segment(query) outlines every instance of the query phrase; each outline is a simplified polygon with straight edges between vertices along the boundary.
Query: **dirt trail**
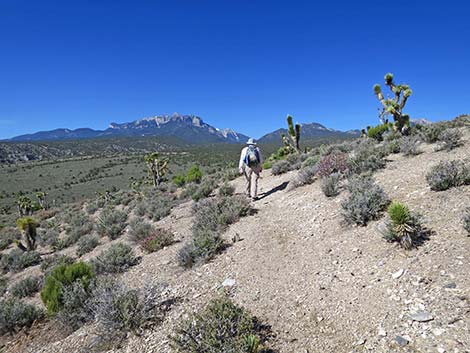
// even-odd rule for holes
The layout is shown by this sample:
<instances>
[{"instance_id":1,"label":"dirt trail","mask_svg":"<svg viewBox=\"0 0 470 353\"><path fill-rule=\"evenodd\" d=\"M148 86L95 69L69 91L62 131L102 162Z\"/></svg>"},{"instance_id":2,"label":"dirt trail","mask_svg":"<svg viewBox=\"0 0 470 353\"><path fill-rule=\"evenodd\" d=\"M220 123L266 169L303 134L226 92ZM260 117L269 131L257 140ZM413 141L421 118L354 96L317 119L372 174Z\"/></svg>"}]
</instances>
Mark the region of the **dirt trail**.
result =
<instances>
[{"instance_id":1,"label":"dirt trail","mask_svg":"<svg viewBox=\"0 0 470 353\"><path fill-rule=\"evenodd\" d=\"M341 225L340 203L348 195L343 191L337 198L325 198L317 182L294 190L285 187L295 172L275 177L264 171L260 184L262 199L254 203L256 214L243 218L223 235L229 243L236 233L242 238L208 264L185 270L178 266L176 258L178 250L190 236L192 202L182 204L158 224L175 231L180 242L161 251L145 256L142 262L123 275L123 280L134 286L165 282L178 301L162 325L140 337L132 337L119 352L170 352L168 337L179 322L219 293L224 279L231 278L237 282L230 292L235 301L248 309L265 323L270 324L275 335L271 345L280 353L373 352L470 352L469 252L470 242L461 225L463 210L470 205L470 186L460 187L437 193L430 190L424 177L431 166L442 159L470 158L468 135L466 145L450 153L434 152L429 148L419 156L408 158L398 155L391 156L386 168L375 174L375 178L391 198L405 202L414 210L423 214L425 224L436 232L432 238L415 250L406 251L383 240L376 229L378 222L372 222L366 227L345 227ZM91 327L86 326L62 341L45 347L40 352L74 352L90 337ZM413 322L408 315L418 310L426 310L434 316L430 322ZM243 180L239 178L233 182L238 194L244 191ZM396 342L396 336L401 336L409 342L401 348ZM400 278L391 276L402 271Z\"/></svg>"}]
</instances>

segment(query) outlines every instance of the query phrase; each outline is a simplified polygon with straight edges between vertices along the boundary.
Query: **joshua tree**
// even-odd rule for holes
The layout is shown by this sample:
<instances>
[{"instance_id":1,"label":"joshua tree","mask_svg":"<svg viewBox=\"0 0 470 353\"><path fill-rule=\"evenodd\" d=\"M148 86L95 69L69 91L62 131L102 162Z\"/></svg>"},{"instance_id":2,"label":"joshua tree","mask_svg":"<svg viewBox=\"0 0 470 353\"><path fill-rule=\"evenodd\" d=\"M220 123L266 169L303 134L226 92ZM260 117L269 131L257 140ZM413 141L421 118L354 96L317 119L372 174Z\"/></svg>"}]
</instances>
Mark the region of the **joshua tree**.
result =
<instances>
[{"instance_id":1,"label":"joshua tree","mask_svg":"<svg viewBox=\"0 0 470 353\"><path fill-rule=\"evenodd\" d=\"M392 115L394 120L396 129L401 133L405 133L409 125L409 116L403 113L403 109L408 99L411 95L412 91L408 85L404 84L395 84L393 81L393 74L387 73L384 78L386 87L387 85L394 95L393 99L388 97L385 99L379 84L374 84L374 92L383 106L380 116L382 123L386 123L389 121L385 118L389 115Z\"/></svg>"},{"instance_id":2,"label":"joshua tree","mask_svg":"<svg viewBox=\"0 0 470 353\"><path fill-rule=\"evenodd\" d=\"M26 196L20 196L17 201L17 205L19 214L20 217L32 215L33 211L37 209L37 205L35 205L31 199Z\"/></svg>"},{"instance_id":3,"label":"joshua tree","mask_svg":"<svg viewBox=\"0 0 470 353\"><path fill-rule=\"evenodd\" d=\"M288 133L290 138L290 142L289 140L283 133L282 137L283 143L285 147L292 147L292 151L293 150L300 152L300 147L299 143L300 139L300 131L301 127L300 124L293 124L293 119L289 114L287 117L288 131Z\"/></svg>"},{"instance_id":4,"label":"joshua tree","mask_svg":"<svg viewBox=\"0 0 470 353\"><path fill-rule=\"evenodd\" d=\"M39 191L41 192L36 192L36 196L39 202L40 207L45 210L46 210L50 207L49 206L47 202L47 198L46 200L47 195L45 192Z\"/></svg>"},{"instance_id":5,"label":"joshua tree","mask_svg":"<svg viewBox=\"0 0 470 353\"><path fill-rule=\"evenodd\" d=\"M168 170L168 165L169 159L165 157L160 157L160 153L156 152L145 155L144 159L147 165L149 172L149 176L151 177L154 187L159 186L164 176Z\"/></svg>"},{"instance_id":6,"label":"joshua tree","mask_svg":"<svg viewBox=\"0 0 470 353\"><path fill-rule=\"evenodd\" d=\"M36 240L37 234L36 230L39 225L37 221L30 217L25 217L17 219L17 224L18 228L22 231L24 241L26 246L19 242L17 244L20 249L24 251L33 251L36 247Z\"/></svg>"}]
</instances>

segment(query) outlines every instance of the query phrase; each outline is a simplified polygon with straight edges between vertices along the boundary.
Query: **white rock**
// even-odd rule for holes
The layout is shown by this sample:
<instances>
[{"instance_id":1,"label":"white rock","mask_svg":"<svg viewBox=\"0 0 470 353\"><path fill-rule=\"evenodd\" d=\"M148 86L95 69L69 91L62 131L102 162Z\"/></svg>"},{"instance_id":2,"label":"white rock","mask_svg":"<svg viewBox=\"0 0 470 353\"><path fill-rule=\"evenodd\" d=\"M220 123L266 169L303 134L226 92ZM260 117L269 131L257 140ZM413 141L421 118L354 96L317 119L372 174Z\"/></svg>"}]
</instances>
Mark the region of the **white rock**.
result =
<instances>
[{"instance_id":1,"label":"white rock","mask_svg":"<svg viewBox=\"0 0 470 353\"><path fill-rule=\"evenodd\" d=\"M396 272L392 274L392 278L395 279L397 279L401 277L404 273L404 269L401 269Z\"/></svg>"},{"instance_id":2,"label":"white rock","mask_svg":"<svg viewBox=\"0 0 470 353\"><path fill-rule=\"evenodd\" d=\"M223 281L222 286L225 287L231 287L235 286L236 282L236 280L231 278L227 278Z\"/></svg>"}]
</instances>

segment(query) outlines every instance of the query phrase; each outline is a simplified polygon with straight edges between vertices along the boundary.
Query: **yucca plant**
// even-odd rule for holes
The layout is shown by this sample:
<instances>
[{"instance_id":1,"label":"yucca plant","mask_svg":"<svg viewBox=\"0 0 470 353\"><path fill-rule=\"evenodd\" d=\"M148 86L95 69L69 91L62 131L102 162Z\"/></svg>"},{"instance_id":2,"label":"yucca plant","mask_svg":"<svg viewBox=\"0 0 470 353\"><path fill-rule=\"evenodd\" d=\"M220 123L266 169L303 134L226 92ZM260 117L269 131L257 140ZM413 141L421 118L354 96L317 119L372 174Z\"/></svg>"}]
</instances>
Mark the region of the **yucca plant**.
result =
<instances>
[{"instance_id":1,"label":"yucca plant","mask_svg":"<svg viewBox=\"0 0 470 353\"><path fill-rule=\"evenodd\" d=\"M389 206L387 211L389 219L386 222L386 229L383 235L385 239L391 242L398 242L403 248L408 249L413 248L421 237L427 233L421 224L419 215L412 213L406 205L398 201L394 201Z\"/></svg>"},{"instance_id":2,"label":"yucca plant","mask_svg":"<svg viewBox=\"0 0 470 353\"><path fill-rule=\"evenodd\" d=\"M30 217L24 217L17 220L17 224L18 228L22 231L23 237L25 241L26 246L19 242L17 244L20 249L26 251L31 251L36 248L37 228L40 225L37 221Z\"/></svg>"}]
</instances>

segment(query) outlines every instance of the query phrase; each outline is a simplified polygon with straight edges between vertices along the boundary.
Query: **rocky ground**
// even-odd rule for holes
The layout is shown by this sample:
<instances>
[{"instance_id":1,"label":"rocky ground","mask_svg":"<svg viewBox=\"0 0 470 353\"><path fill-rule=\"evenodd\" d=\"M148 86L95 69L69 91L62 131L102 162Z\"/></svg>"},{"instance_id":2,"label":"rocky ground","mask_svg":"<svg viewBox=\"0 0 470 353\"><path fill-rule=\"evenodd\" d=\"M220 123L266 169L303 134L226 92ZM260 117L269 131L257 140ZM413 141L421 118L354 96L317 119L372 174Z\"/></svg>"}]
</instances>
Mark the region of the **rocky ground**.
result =
<instances>
[{"instance_id":1,"label":"rocky ground","mask_svg":"<svg viewBox=\"0 0 470 353\"><path fill-rule=\"evenodd\" d=\"M431 166L442 160L470 158L469 134L465 134L467 144L451 152L434 152L430 145L424 147L424 153L414 157L391 155L385 169L375 174L375 179L393 200L403 201L413 210L422 213L425 225L433 231L431 238L418 248L408 251L385 241L376 229L380 221L372 222L366 227L343 226L340 203L348 195L344 190L337 198L328 198L322 193L318 182L292 190L288 185L295 171L276 177L265 171L260 181L261 199L254 203L256 213L231 226L224 236L229 243L237 235L242 238L209 263L186 271L176 261L177 251L190 236L192 202L182 204L158 224L173 230L180 242L143 258L142 262L123 275L121 280L136 287L166 282L170 296L178 299L163 323L141 336L130 336L122 348L113 352L144 352L163 353L170 352L169 337L178 323L224 290L228 291L235 301L248 309L263 322L271 325L274 336L269 344L279 353L370 352L470 352L470 289L469 262L470 240L462 227L461 219L464 209L470 205L470 185L441 192L431 191L424 177ZM32 329L30 335L55 335L55 342L45 345L42 339L27 337L10 344L7 352L87 352L83 348L93 337L93 325L87 325L69 336L56 332L50 323ZM233 182L238 193L243 192L243 180L239 178Z\"/></svg>"}]
</instances>

